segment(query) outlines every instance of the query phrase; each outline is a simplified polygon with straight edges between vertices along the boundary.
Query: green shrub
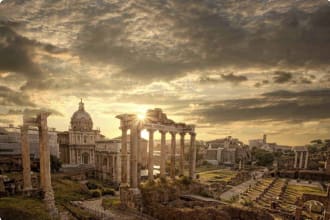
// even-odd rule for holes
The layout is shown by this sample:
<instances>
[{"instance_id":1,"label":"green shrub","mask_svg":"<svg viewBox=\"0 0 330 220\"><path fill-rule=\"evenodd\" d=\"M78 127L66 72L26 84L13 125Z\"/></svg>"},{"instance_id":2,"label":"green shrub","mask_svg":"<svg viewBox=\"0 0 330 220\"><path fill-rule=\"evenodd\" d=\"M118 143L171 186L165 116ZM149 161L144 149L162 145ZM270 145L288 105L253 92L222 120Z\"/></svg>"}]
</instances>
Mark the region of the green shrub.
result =
<instances>
[{"instance_id":1,"label":"green shrub","mask_svg":"<svg viewBox=\"0 0 330 220\"><path fill-rule=\"evenodd\" d=\"M105 195L110 195L114 196L115 194L115 190L111 188L103 188L102 190L102 194Z\"/></svg>"},{"instance_id":2,"label":"green shrub","mask_svg":"<svg viewBox=\"0 0 330 220\"><path fill-rule=\"evenodd\" d=\"M192 180L188 177L186 176L182 176L180 180L183 185L187 185L191 184Z\"/></svg>"},{"instance_id":3,"label":"green shrub","mask_svg":"<svg viewBox=\"0 0 330 220\"><path fill-rule=\"evenodd\" d=\"M102 195L102 191L99 189L92 189L94 190L90 190L90 193L92 197L101 197Z\"/></svg>"},{"instance_id":4,"label":"green shrub","mask_svg":"<svg viewBox=\"0 0 330 220\"><path fill-rule=\"evenodd\" d=\"M86 185L88 188L88 189L93 190L97 189L100 187L96 184L91 182L87 182Z\"/></svg>"}]
</instances>

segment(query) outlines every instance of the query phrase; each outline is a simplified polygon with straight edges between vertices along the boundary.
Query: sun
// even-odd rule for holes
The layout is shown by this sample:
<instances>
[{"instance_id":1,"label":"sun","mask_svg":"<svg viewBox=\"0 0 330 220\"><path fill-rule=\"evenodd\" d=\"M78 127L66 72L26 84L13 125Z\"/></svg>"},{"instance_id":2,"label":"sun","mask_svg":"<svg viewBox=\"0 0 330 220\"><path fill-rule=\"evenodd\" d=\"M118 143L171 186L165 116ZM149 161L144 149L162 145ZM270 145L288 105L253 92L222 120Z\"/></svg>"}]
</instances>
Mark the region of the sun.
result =
<instances>
[{"instance_id":1,"label":"sun","mask_svg":"<svg viewBox=\"0 0 330 220\"><path fill-rule=\"evenodd\" d=\"M137 116L139 120L144 120L145 119L145 115L143 114L138 114Z\"/></svg>"}]
</instances>

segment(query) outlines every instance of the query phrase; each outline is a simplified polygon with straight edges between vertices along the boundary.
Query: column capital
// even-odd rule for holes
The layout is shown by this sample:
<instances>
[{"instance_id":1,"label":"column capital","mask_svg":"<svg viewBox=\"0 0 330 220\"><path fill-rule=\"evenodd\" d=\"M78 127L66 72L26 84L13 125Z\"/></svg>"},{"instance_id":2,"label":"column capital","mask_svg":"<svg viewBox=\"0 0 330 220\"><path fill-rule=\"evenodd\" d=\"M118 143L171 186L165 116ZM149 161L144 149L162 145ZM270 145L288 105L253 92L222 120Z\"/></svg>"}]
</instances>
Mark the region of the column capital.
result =
<instances>
[{"instance_id":1,"label":"column capital","mask_svg":"<svg viewBox=\"0 0 330 220\"><path fill-rule=\"evenodd\" d=\"M179 133L181 137L184 137L186 134L186 132L181 132Z\"/></svg>"},{"instance_id":2,"label":"column capital","mask_svg":"<svg viewBox=\"0 0 330 220\"><path fill-rule=\"evenodd\" d=\"M196 135L196 133L194 132L189 132L190 135L195 137Z\"/></svg>"},{"instance_id":3,"label":"column capital","mask_svg":"<svg viewBox=\"0 0 330 220\"><path fill-rule=\"evenodd\" d=\"M127 126L120 126L119 129L124 130L128 130L130 128Z\"/></svg>"},{"instance_id":4,"label":"column capital","mask_svg":"<svg viewBox=\"0 0 330 220\"><path fill-rule=\"evenodd\" d=\"M165 134L169 131L161 130L160 130L158 131L162 134Z\"/></svg>"},{"instance_id":5,"label":"column capital","mask_svg":"<svg viewBox=\"0 0 330 220\"><path fill-rule=\"evenodd\" d=\"M174 136L178 133L176 132L173 131L169 132L172 136Z\"/></svg>"},{"instance_id":6,"label":"column capital","mask_svg":"<svg viewBox=\"0 0 330 220\"><path fill-rule=\"evenodd\" d=\"M157 129L149 128L146 130L150 133L154 133L156 130Z\"/></svg>"}]
</instances>

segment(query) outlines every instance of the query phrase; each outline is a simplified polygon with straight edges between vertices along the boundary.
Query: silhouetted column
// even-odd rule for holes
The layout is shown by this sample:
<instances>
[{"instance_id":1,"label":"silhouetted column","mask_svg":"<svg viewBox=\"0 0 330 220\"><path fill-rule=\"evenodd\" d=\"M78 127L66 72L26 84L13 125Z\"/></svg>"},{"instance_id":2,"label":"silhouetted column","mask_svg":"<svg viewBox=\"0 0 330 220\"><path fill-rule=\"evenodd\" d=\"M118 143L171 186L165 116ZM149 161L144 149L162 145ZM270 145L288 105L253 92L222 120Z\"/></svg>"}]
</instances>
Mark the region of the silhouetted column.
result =
<instances>
[{"instance_id":1,"label":"silhouetted column","mask_svg":"<svg viewBox=\"0 0 330 220\"><path fill-rule=\"evenodd\" d=\"M298 155L297 151L294 151L295 156L294 161L294 169L298 168L297 167L297 161Z\"/></svg>"},{"instance_id":2,"label":"silhouetted column","mask_svg":"<svg viewBox=\"0 0 330 220\"><path fill-rule=\"evenodd\" d=\"M303 167L303 151L300 151L300 156L299 165L299 169L302 169Z\"/></svg>"},{"instance_id":3,"label":"silhouetted column","mask_svg":"<svg viewBox=\"0 0 330 220\"><path fill-rule=\"evenodd\" d=\"M131 127L131 131L130 151L130 187L133 188L137 188L138 184L137 179L138 167L137 159L137 155L138 139L137 135L138 129L137 131L137 126L133 126Z\"/></svg>"},{"instance_id":4,"label":"silhouetted column","mask_svg":"<svg viewBox=\"0 0 330 220\"><path fill-rule=\"evenodd\" d=\"M305 161L304 168L307 169L308 167L308 161L309 153L307 150L305 153Z\"/></svg>"},{"instance_id":5,"label":"silhouetted column","mask_svg":"<svg viewBox=\"0 0 330 220\"><path fill-rule=\"evenodd\" d=\"M184 145L184 141L185 133L180 133L180 154L179 169L179 173L180 175L184 175L184 167L185 157L184 152L185 154Z\"/></svg>"},{"instance_id":6,"label":"silhouetted column","mask_svg":"<svg viewBox=\"0 0 330 220\"><path fill-rule=\"evenodd\" d=\"M166 175L166 168L165 170L166 162L166 131L160 131L161 135L161 144L160 161L160 177L165 177Z\"/></svg>"},{"instance_id":7,"label":"silhouetted column","mask_svg":"<svg viewBox=\"0 0 330 220\"><path fill-rule=\"evenodd\" d=\"M190 133L191 140L190 141L190 160L189 173L189 177L193 179L195 179L195 174L196 158L196 147L195 143L196 133Z\"/></svg>"},{"instance_id":8,"label":"silhouetted column","mask_svg":"<svg viewBox=\"0 0 330 220\"><path fill-rule=\"evenodd\" d=\"M176 145L176 134L175 132L171 132L171 161L170 174L172 179L175 179L175 161Z\"/></svg>"},{"instance_id":9,"label":"silhouetted column","mask_svg":"<svg viewBox=\"0 0 330 220\"><path fill-rule=\"evenodd\" d=\"M126 186L128 185L127 172L127 130L129 130L125 127L122 127L121 130L122 130L121 145L121 186Z\"/></svg>"},{"instance_id":10,"label":"silhouetted column","mask_svg":"<svg viewBox=\"0 0 330 220\"><path fill-rule=\"evenodd\" d=\"M28 135L28 127L27 125L23 125L21 129L21 142L22 156L23 174L23 190L26 191L32 189L31 176L30 157L30 153Z\"/></svg>"},{"instance_id":11,"label":"silhouetted column","mask_svg":"<svg viewBox=\"0 0 330 220\"><path fill-rule=\"evenodd\" d=\"M154 178L153 173L153 168L154 170L153 165L154 167L153 160L154 144L154 132L155 130L150 129L148 130L149 134L149 142L148 140L149 146L149 150L148 155L149 153L148 160L148 178L151 182Z\"/></svg>"},{"instance_id":12,"label":"silhouetted column","mask_svg":"<svg viewBox=\"0 0 330 220\"><path fill-rule=\"evenodd\" d=\"M44 200L47 206L47 208L50 214L53 218L59 214L55 205L54 194L51 184L51 179L50 158L50 150L48 144L48 135L47 118L49 115L49 113L45 112L38 114L39 130L39 138L40 160L40 172L42 183L42 190L44 193Z\"/></svg>"},{"instance_id":13,"label":"silhouetted column","mask_svg":"<svg viewBox=\"0 0 330 220\"><path fill-rule=\"evenodd\" d=\"M41 113L39 116L40 120L39 129L39 147L40 153L39 151L40 159L40 172L42 183L41 185L44 192L49 191L47 190L52 190L51 184L51 180L50 159L50 150L48 144L48 133L47 120L48 114L46 113Z\"/></svg>"}]
</instances>

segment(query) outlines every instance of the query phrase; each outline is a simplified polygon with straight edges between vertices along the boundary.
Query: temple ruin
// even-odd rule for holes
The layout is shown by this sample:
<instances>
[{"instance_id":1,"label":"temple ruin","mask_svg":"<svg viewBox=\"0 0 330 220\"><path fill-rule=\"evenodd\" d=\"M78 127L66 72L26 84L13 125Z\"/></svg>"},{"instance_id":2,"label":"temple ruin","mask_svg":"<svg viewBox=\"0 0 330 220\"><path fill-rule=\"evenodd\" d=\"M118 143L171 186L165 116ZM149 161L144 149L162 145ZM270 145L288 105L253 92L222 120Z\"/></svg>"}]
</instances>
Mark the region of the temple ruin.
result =
<instances>
[{"instance_id":1,"label":"temple ruin","mask_svg":"<svg viewBox=\"0 0 330 220\"><path fill-rule=\"evenodd\" d=\"M166 154L166 134L170 133L171 137L170 168L170 175L173 180L176 174L175 169L176 135L180 135L180 148L179 171L179 175L184 175L184 153L185 135L190 134L189 165L189 177L195 180L196 153L195 138L196 138L195 127L194 125L187 125L183 123L176 123L172 120L168 119L166 114L161 111L161 109L157 108L152 110L147 111L145 119L141 120L134 114L122 114L115 117L120 119L120 128L122 132L121 159L121 180L120 195L122 203L133 208L138 208L138 201L140 196L140 192L138 188L138 180L141 176L138 172L138 160L137 156L139 153L139 140L141 137L141 131L145 129L149 132L148 176L148 178L151 182L154 178L153 173L153 165L154 132L159 131L161 135L160 170L160 178L166 178L166 170L165 168L167 155ZM130 163L129 175L128 173L127 162L128 158L127 139L127 133L130 129ZM128 174L130 182L128 182Z\"/></svg>"},{"instance_id":2,"label":"temple ruin","mask_svg":"<svg viewBox=\"0 0 330 220\"><path fill-rule=\"evenodd\" d=\"M47 206L47 208L51 216L57 216L58 212L55 205L54 194L51 183L50 157L50 150L48 144L48 136L47 117L51 114L47 112L41 112L35 117L31 117L23 116L23 124L21 128L22 157L23 173L23 191L25 195L30 195L30 192L33 190L31 182L30 152L28 136L28 130L29 126L36 127L38 128L39 134L40 174L40 189L42 193L42 196Z\"/></svg>"}]
</instances>

